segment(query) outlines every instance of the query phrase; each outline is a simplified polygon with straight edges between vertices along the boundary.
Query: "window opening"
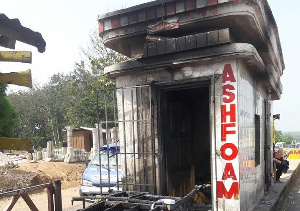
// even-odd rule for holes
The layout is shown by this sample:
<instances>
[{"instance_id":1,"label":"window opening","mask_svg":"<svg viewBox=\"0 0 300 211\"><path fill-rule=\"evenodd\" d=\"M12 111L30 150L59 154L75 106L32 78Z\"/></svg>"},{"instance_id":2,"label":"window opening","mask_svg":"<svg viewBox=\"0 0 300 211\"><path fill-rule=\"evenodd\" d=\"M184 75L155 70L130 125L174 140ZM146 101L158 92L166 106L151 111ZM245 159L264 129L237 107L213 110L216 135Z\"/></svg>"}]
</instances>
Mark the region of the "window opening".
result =
<instances>
[{"instance_id":1,"label":"window opening","mask_svg":"<svg viewBox=\"0 0 300 211\"><path fill-rule=\"evenodd\" d=\"M260 164L260 115L255 114L255 166L261 165Z\"/></svg>"}]
</instances>

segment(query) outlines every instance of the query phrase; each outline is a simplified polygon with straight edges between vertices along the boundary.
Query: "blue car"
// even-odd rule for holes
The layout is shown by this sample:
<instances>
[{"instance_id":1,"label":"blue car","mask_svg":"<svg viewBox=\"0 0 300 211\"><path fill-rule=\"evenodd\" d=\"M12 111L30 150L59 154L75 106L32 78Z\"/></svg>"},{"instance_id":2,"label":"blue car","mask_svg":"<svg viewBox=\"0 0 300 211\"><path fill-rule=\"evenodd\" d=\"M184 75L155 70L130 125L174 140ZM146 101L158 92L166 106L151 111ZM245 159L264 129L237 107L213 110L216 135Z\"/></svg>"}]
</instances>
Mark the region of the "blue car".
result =
<instances>
[{"instance_id":1,"label":"blue car","mask_svg":"<svg viewBox=\"0 0 300 211\"><path fill-rule=\"evenodd\" d=\"M88 165L85 170L82 176L82 183L79 192L81 196L87 195L106 194L113 190L121 190L121 187L117 188L117 183L121 182L122 174L121 166L120 165L121 161L119 156L120 148L114 144L104 145L100 150L100 157L99 153L95 154L93 158ZM99 181L101 177L101 182Z\"/></svg>"}]
</instances>

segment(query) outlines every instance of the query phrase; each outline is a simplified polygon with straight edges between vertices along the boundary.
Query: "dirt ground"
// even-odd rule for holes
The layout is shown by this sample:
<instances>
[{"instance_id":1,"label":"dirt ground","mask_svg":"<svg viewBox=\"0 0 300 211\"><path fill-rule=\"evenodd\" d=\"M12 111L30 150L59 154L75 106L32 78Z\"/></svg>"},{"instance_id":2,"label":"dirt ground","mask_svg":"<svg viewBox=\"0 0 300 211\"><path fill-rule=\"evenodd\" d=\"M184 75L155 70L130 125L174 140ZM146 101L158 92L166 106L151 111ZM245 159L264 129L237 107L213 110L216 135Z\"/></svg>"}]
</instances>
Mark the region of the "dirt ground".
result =
<instances>
[{"instance_id":1,"label":"dirt ground","mask_svg":"<svg viewBox=\"0 0 300 211\"><path fill-rule=\"evenodd\" d=\"M37 163L23 162L19 163L17 168L0 168L0 193L12 190L40 184L49 183L56 179L60 179L62 186L63 210L77 210L71 206L71 198L74 196L79 196L78 189L81 181L81 177L83 172L85 168L85 163L72 163L70 164L62 162L52 162L38 161ZM35 193L30 195L33 201L40 210L47 210L47 196L46 191L40 191L39 193ZM22 198L20 198L15 206L12 210L30 210L24 202ZM0 198L0 210L3 210L7 205L10 199L11 198ZM80 202L76 202L75 204L80 204Z\"/></svg>"}]
</instances>

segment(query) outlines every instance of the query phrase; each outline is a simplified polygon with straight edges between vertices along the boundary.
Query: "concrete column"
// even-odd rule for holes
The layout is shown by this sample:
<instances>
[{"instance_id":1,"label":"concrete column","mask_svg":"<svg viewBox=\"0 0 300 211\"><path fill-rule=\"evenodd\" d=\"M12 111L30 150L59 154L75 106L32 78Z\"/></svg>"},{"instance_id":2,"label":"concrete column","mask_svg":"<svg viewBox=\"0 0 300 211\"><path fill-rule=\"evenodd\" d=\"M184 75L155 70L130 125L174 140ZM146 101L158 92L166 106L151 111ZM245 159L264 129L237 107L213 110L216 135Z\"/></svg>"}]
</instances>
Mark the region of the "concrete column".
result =
<instances>
[{"instance_id":1,"label":"concrete column","mask_svg":"<svg viewBox=\"0 0 300 211\"><path fill-rule=\"evenodd\" d=\"M66 127L67 131L67 154L65 158L65 162L72 162L72 160L74 156L73 142L73 138L72 134L73 130L74 127L72 126L68 126Z\"/></svg>"},{"instance_id":2,"label":"concrete column","mask_svg":"<svg viewBox=\"0 0 300 211\"><path fill-rule=\"evenodd\" d=\"M67 131L67 147L73 147L73 136L72 138L73 128L75 127L71 126L67 126L69 127L66 127Z\"/></svg>"},{"instance_id":3,"label":"concrete column","mask_svg":"<svg viewBox=\"0 0 300 211\"><path fill-rule=\"evenodd\" d=\"M110 130L111 134L111 143L117 143L118 139L118 127L114 127Z\"/></svg>"},{"instance_id":4,"label":"concrete column","mask_svg":"<svg viewBox=\"0 0 300 211\"><path fill-rule=\"evenodd\" d=\"M52 158L53 154L53 141L48 141L47 144L47 149L46 153L47 151L46 158Z\"/></svg>"},{"instance_id":5,"label":"concrete column","mask_svg":"<svg viewBox=\"0 0 300 211\"><path fill-rule=\"evenodd\" d=\"M107 144L108 146L111 142L112 144L111 137L110 131L111 131L108 127L106 130L106 138Z\"/></svg>"},{"instance_id":6,"label":"concrete column","mask_svg":"<svg viewBox=\"0 0 300 211\"><path fill-rule=\"evenodd\" d=\"M97 139L98 143L98 145L99 143L101 148L103 145L103 138L102 131L102 127L99 123L99 130L98 128L98 124L96 124L97 131L98 133L98 138L100 139Z\"/></svg>"},{"instance_id":7,"label":"concrete column","mask_svg":"<svg viewBox=\"0 0 300 211\"><path fill-rule=\"evenodd\" d=\"M92 129L93 141L93 152L92 150L93 156L99 151L99 147L98 132L98 128L94 128Z\"/></svg>"}]
</instances>

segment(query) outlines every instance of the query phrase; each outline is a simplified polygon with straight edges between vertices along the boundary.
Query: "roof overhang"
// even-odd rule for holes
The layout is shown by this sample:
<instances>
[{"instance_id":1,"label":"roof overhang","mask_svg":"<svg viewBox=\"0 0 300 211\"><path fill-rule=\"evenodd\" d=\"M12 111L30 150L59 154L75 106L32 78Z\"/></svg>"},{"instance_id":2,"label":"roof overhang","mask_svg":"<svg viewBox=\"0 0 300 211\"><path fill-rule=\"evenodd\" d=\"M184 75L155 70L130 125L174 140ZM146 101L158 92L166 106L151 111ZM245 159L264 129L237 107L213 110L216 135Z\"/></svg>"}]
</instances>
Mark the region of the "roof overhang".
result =
<instances>
[{"instance_id":1,"label":"roof overhang","mask_svg":"<svg viewBox=\"0 0 300 211\"><path fill-rule=\"evenodd\" d=\"M143 53L143 48L146 42L146 38L149 33L149 27L159 23L162 19L162 15L158 12L162 7L165 12L163 19L165 22L176 23L177 27L162 27L162 30L155 30L154 35L174 38L190 34L225 28L229 28L235 43L248 43L254 46L265 63L273 66L280 76L285 67L282 54L281 46L276 23L269 6L266 0L259 1L239 0L218 1L214 0L209 1L203 0L166 0L164 1L154 1L133 7L105 14L98 17L99 27L99 34L103 39L106 46L116 51L133 58L139 58Z\"/></svg>"},{"instance_id":2,"label":"roof overhang","mask_svg":"<svg viewBox=\"0 0 300 211\"><path fill-rule=\"evenodd\" d=\"M238 59L243 61L247 67L251 70L251 74L260 79L265 88L271 91L271 100L277 100L281 98L282 88L279 78L273 78L275 69L269 69L264 63L262 59L253 45L245 43L237 43L229 44L231 43L217 46L212 46L205 48L198 48L187 51L177 52L164 55L164 59L162 60L160 55L144 58L134 59L116 64L105 68L105 74L110 78L114 78L125 75L132 74L136 74L147 71L157 71L165 69L176 69L191 65L208 64L217 61L222 61L230 59Z\"/></svg>"}]
</instances>

